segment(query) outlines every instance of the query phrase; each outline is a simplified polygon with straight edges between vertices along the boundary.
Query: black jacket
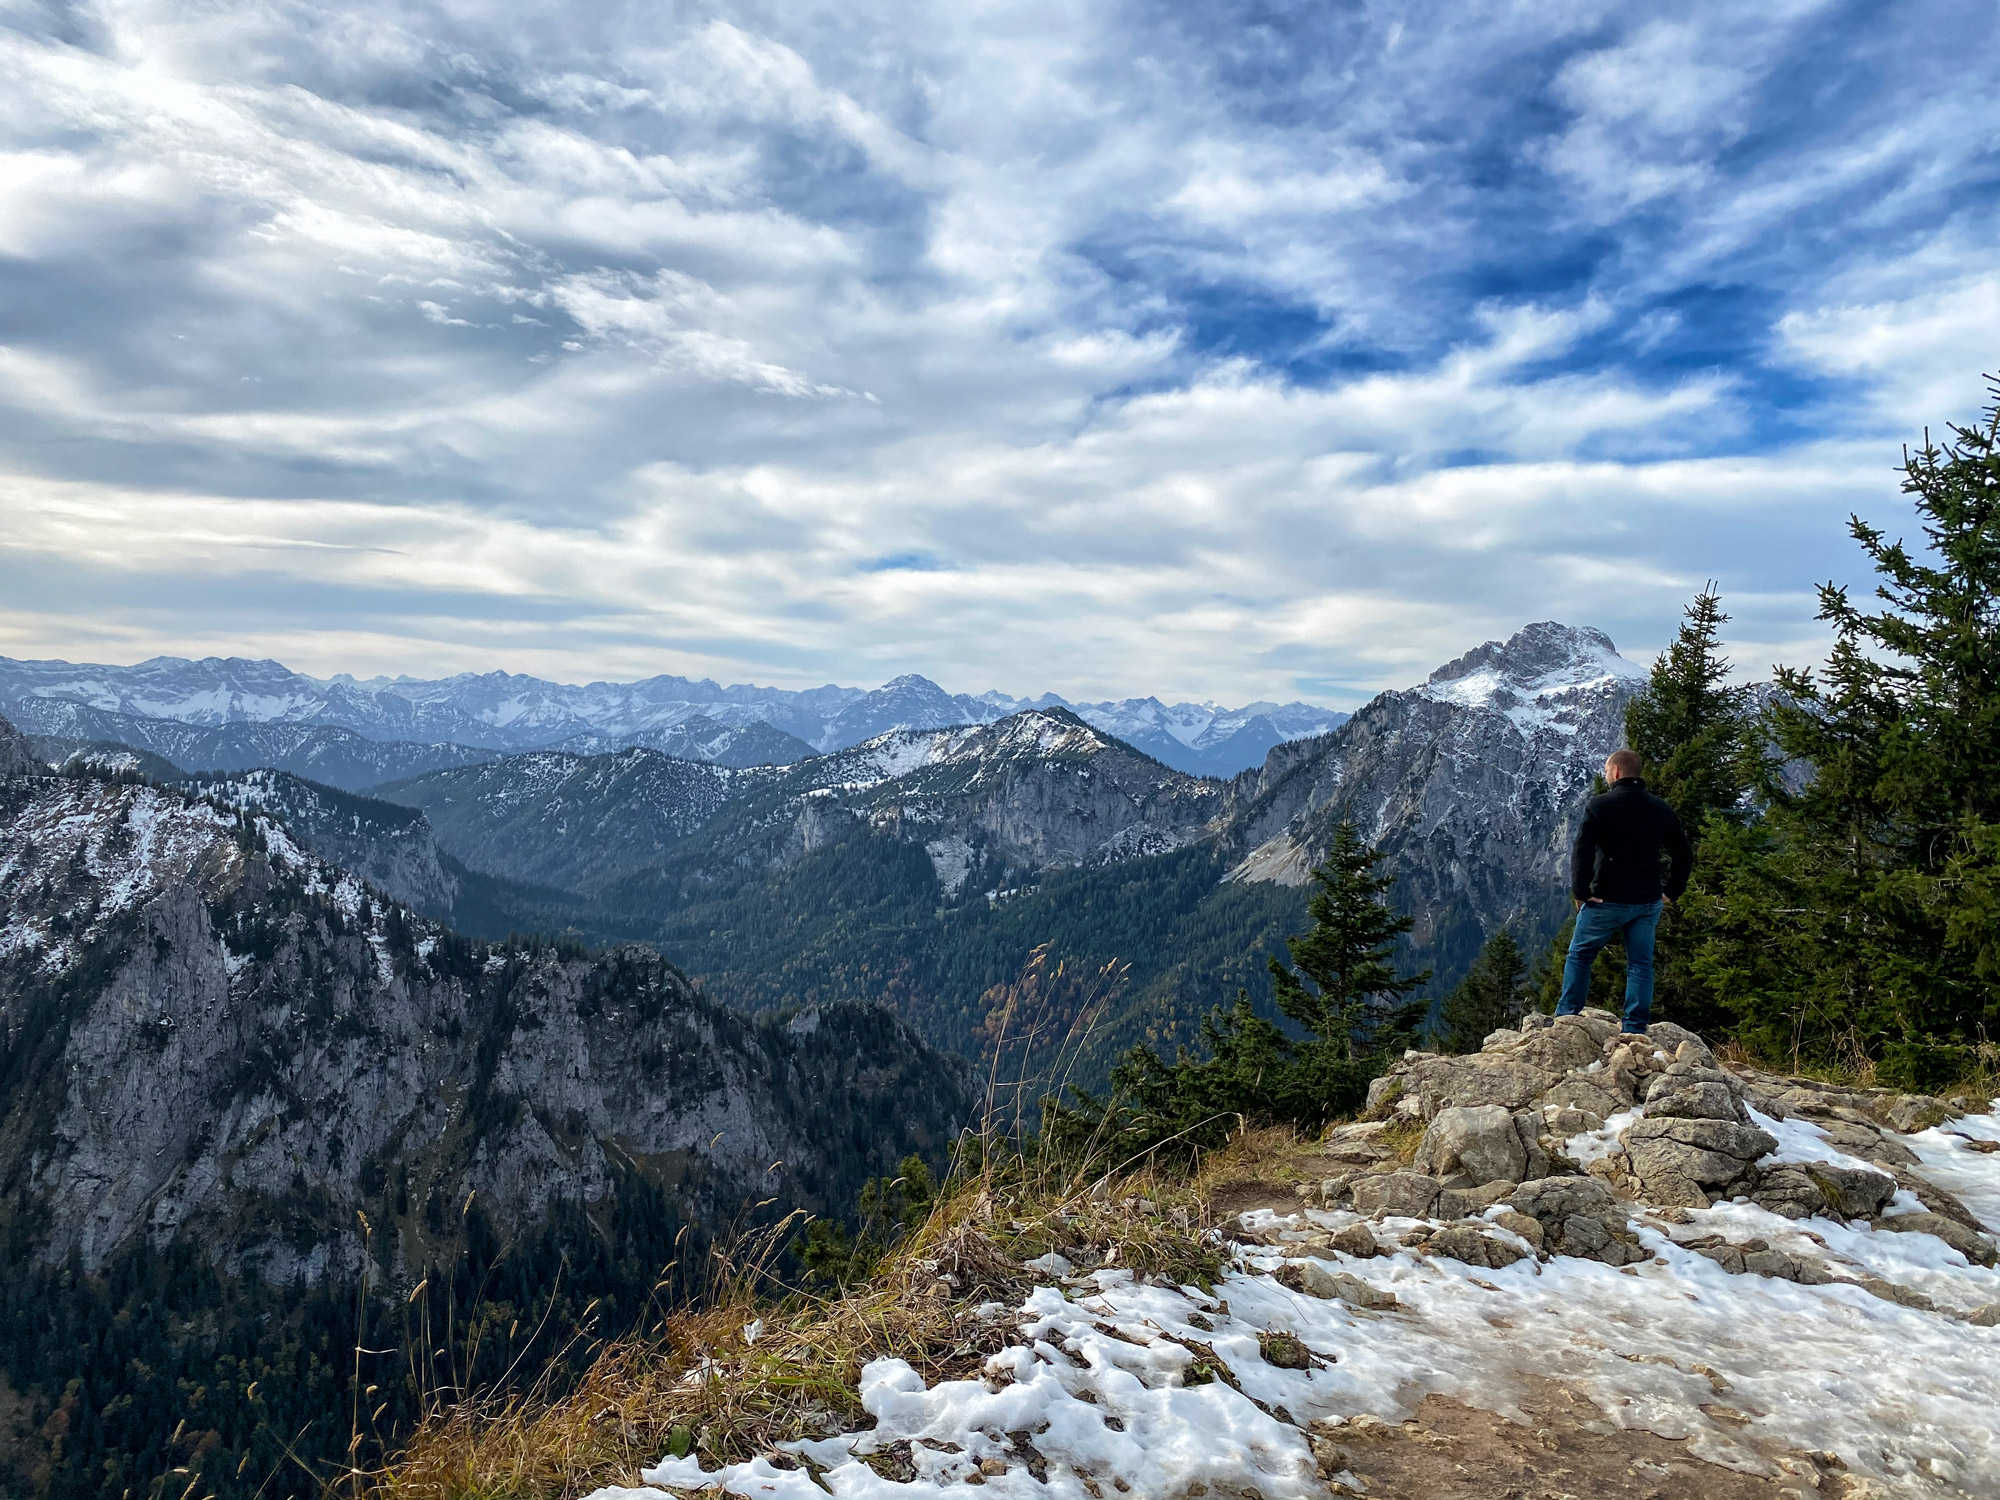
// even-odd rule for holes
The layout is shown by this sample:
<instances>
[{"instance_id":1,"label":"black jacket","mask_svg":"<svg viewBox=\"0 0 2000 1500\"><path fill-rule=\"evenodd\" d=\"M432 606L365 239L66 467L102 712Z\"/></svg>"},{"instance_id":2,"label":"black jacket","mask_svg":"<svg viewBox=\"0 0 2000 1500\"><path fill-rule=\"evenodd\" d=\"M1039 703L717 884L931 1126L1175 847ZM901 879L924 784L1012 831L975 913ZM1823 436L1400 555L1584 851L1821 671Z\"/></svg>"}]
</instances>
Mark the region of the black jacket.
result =
<instances>
[{"instance_id":1,"label":"black jacket","mask_svg":"<svg viewBox=\"0 0 2000 1500\"><path fill-rule=\"evenodd\" d=\"M1571 864L1572 896L1580 901L1595 897L1613 903L1645 903L1666 897L1678 899L1686 887L1693 863L1691 848L1678 816L1665 801L1646 790L1640 778L1624 777L1590 801L1576 837ZM1660 868L1662 850L1671 862L1663 887Z\"/></svg>"}]
</instances>

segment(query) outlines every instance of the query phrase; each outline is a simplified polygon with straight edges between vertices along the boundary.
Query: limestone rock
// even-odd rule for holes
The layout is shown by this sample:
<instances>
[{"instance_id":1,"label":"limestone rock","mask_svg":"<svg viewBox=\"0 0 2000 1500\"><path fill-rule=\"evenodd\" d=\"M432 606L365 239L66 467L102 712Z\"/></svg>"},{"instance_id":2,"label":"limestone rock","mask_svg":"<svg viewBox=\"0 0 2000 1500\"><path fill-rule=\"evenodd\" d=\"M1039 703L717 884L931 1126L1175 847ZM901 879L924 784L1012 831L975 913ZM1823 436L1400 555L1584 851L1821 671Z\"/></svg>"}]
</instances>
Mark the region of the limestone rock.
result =
<instances>
[{"instance_id":1,"label":"limestone rock","mask_svg":"<svg viewBox=\"0 0 2000 1500\"><path fill-rule=\"evenodd\" d=\"M1750 1195L1754 1204L1787 1219L1796 1220L1825 1214L1831 1206L1824 1191L1804 1166L1788 1164L1764 1169Z\"/></svg>"},{"instance_id":2,"label":"limestone rock","mask_svg":"<svg viewBox=\"0 0 2000 1500\"><path fill-rule=\"evenodd\" d=\"M1983 1305L1966 1316L1965 1321L1973 1326L1990 1327L2000 1326L2000 1302L1991 1302Z\"/></svg>"},{"instance_id":3,"label":"limestone rock","mask_svg":"<svg viewBox=\"0 0 2000 1500\"><path fill-rule=\"evenodd\" d=\"M1815 1121L1835 1149L1887 1168L1919 1165L1918 1158L1903 1143L1885 1137L1871 1122L1826 1118Z\"/></svg>"},{"instance_id":4,"label":"limestone rock","mask_svg":"<svg viewBox=\"0 0 2000 1500\"><path fill-rule=\"evenodd\" d=\"M1526 1258L1528 1253L1469 1224L1447 1225L1429 1238L1426 1247L1429 1252L1483 1268L1497 1269Z\"/></svg>"},{"instance_id":5,"label":"limestone rock","mask_svg":"<svg viewBox=\"0 0 2000 1500\"><path fill-rule=\"evenodd\" d=\"M1611 1265L1624 1265L1647 1257L1626 1225L1624 1212L1605 1184L1591 1177L1557 1177L1526 1184L1510 1199L1516 1211L1539 1222L1544 1232L1544 1247L1551 1252L1600 1260Z\"/></svg>"},{"instance_id":6,"label":"limestone rock","mask_svg":"<svg viewBox=\"0 0 2000 1500\"><path fill-rule=\"evenodd\" d=\"M1349 1190L1355 1211L1368 1218L1379 1218L1391 1216L1426 1217L1437 1199L1442 1187L1436 1179L1418 1172L1398 1171L1360 1177L1351 1182Z\"/></svg>"},{"instance_id":7,"label":"limestone rock","mask_svg":"<svg viewBox=\"0 0 2000 1500\"><path fill-rule=\"evenodd\" d=\"M1548 1135L1561 1140L1601 1129L1606 1119L1591 1111L1568 1105L1544 1105L1543 1124Z\"/></svg>"},{"instance_id":8,"label":"limestone rock","mask_svg":"<svg viewBox=\"0 0 2000 1500\"><path fill-rule=\"evenodd\" d=\"M1541 1101L1544 1108L1570 1108L1596 1116L1600 1122L1630 1107L1633 1100L1614 1091L1605 1080L1596 1075L1573 1074L1560 1080L1543 1094Z\"/></svg>"},{"instance_id":9,"label":"limestone rock","mask_svg":"<svg viewBox=\"0 0 2000 1500\"><path fill-rule=\"evenodd\" d=\"M1520 1236L1539 1252L1544 1246L1545 1234L1542 1224L1534 1218L1515 1210L1510 1210L1497 1215L1492 1222L1498 1227L1508 1230Z\"/></svg>"},{"instance_id":10,"label":"limestone rock","mask_svg":"<svg viewBox=\"0 0 2000 1500\"><path fill-rule=\"evenodd\" d=\"M1910 1133L1935 1126L1953 1117L1955 1112L1943 1100L1923 1095L1899 1095L1883 1113L1891 1127L1902 1133Z\"/></svg>"},{"instance_id":11,"label":"limestone rock","mask_svg":"<svg viewBox=\"0 0 2000 1500\"><path fill-rule=\"evenodd\" d=\"M1555 1082L1560 1073L1532 1059L1521 1058L1519 1049L1513 1052L1451 1058L1427 1057L1411 1064L1404 1080L1403 1105L1414 1101L1413 1113L1428 1122L1447 1108L1495 1105L1510 1112L1531 1102Z\"/></svg>"},{"instance_id":12,"label":"limestone rock","mask_svg":"<svg viewBox=\"0 0 2000 1500\"><path fill-rule=\"evenodd\" d=\"M1738 1124L1734 1120L1667 1118L1656 1120L1649 1116L1626 1129L1622 1140L1634 1174L1647 1201L1698 1207L1690 1188L1703 1189L1730 1183L1741 1177L1758 1158L1776 1149L1776 1138L1757 1127Z\"/></svg>"},{"instance_id":13,"label":"limestone rock","mask_svg":"<svg viewBox=\"0 0 2000 1500\"><path fill-rule=\"evenodd\" d=\"M1401 1305L1394 1295L1379 1290L1348 1272L1328 1269L1316 1261L1288 1262L1275 1273L1275 1278L1289 1289L1324 1300L1337 1299L1367 1310L1384 1311L1397 1308Z\"/></svg>"},{"instance_id":14,"label":"limestone rock","mask_svg":"<svg viewBox=\"0 0 2000 1500\"><path fill-rule=\"evenodd\" d=\"M1384 1140L1389 1123L1370 1121L1342 1126L1329 1136L1324 1147L1325 1155L1332 1161L1343 1165L1366 1166L1388 1159L1396 1154L1394 1148Z\"/></svg>"},{"instance_id":15,"label":"limestone rock","mask_svg":"<svg viewBox=\"0 0 2000 1500\"><path fill-rule=\"evenodd\" d=\"M1684 1243L1684 1247L1714 1261L1725 1270L1737 1274L1753 1274L1782 1279L1805 1285L1825 1285L1837 1279L1823 1261L1815 1257L1798 1255L1771 1247L1765 1240L1755 1239L1732 1244L1716 1234Z\"/></svg>"},{"instance_id":16,"label":"limestone rock","mask_svg":"<svg viewBox=\"0 0 2000 1500\"><path fill-rule=\"evenodd\" d=\"M1379 1256L1385 1252L1367 1223L1354 1223L1332 1234L1329 1241L1329 1248L1347 1256L1364 1259Z\"/></svg>"},{"instance_id":17,"label":"limestone rock","mask_svg":"<svg viewBox=\"0 0 2000 1500\"><path fill-rule=\"evenodd\" d=\"M1529 1181L1556 1174L1560 1165L1567 1170L1567 1159L1560 1157L1560 1143L1545 1138L1542 1133L1542 1122L1539 1112L1531 1109L1518 1112L1513 1116L1513 1127L1522 1147L1524 1163L1519 1180Z\"/></svg>"},{"instance_id":18,"label":"limestone rock","mask_svg":"<svg viewBox=\"0 0 2000 1500\"><path fill-rule=\"evenodd\" d=\"M1863 1276L1859 1283L1867 1292L1881 1299L1921 1311L1935 1311L1935 1303L1928 1295L1903 1284L1872 1276Z\"/></svg>"},{"instance_id":19,"label":"limestone rock","mask_svg":"<svg viewBox=\"0 0 2000 1500\"><path fill-rule=\"evenodd\" d=\"M1750 1124L1746 1111L1726 1084L1720 1081L1697 1081L1689 1077L1664 1074L1654 1079L1645 1098L1647 1119L1672 1118L1725 1120L1745 1125Z\"/></svg>"},{"instance_id":20,"label":"limestone rock","mask_svg":"<svg viewBox=\"0 0 2000 1500\"><path fill-rule=\"evenodd\" d=\"M1984 1231L1981 1222L1955 1195L1913 1172L1901 1167L1891 1167L1891 1171L1900 1187L1911 1192L1927 1210L1941 1215L1977 1232Z\"/></svg>"},{"instance_id":21,"label":"limestone rock","mask_svg":"<svg viewBox=\"0 0 2000 1500\"><path fill-rule=\"evenodd\" d=\"M1823 1163L1808 1163L1805 1168L1822 1190L1836 1213L1848 1218L1870 1218L1879 1213L1894 1195L1897 1185L1895 1178L1884 1173Z\"/></svg>"},{"instance_id":22,"label":"limestone rock","mask_svg":"<svg viewBox=\"0 0 2000 1500\"><path fill-rule=\"evenodd\" d=\"M1474 1186L1496 1181L1521 1182L1527 1157L1509 1110L1497 1105L1444 1108L1432 1119L1416 1152L1417 1169L1444 1179L1463 1172Z\"/></svg>"},{"instance_id":23,"label":"limestone rock","mask_svg":"<svg viewBox=\"0 0 2000 1500\"><path fill-rule=\"evenodd\" d=\"M1879 1231L1930 1234L1943 1241L1973 1264L1988 1267L1996 1265L1996 1252L1993 1243L1985 1237L1942 1215L1926 1211L1894 1215L1877 1219L1874 1227Z\"/></svg>"},{"instance_id":24,"label":"limestone rock","mask_svg":"<svg viewBox=\"0 0 2000 1500\"><path fill-rule=\"evenodd\" d=\"M1488 1183L1475 1188L1461 1189L1447 1188L1440 1192L1433 1211L1435 1216L1442 1219L1449 1219L1473 1217L1495 1204L1508 1200L1518 1188L1518 1182L1508 1180Z\"/></svg>"}]
</instances>

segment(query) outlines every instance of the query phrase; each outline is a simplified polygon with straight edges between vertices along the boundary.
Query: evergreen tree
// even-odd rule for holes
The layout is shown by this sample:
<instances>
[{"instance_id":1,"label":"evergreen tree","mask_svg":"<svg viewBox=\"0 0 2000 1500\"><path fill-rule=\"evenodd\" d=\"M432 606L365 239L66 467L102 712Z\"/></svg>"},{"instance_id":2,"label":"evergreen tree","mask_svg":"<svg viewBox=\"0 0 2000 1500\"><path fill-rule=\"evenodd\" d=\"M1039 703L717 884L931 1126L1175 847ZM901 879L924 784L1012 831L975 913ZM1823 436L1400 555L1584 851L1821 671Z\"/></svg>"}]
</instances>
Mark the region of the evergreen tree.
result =
<instances>
[{"instance_id":1,"label":"evergreen tree","mask_svg":"<svg viewBox=\"0 0 2000 1500\"><path fill-rule=\"evenodd\" d=\"M1644 757L1647 786L1673 806L1692 837L1698 837L1711 815L1740 820L1742 800L1753 784L1752 721L1747 711L1749 689L1727 685L1730 664L1720 651L1719 632L1730 617L1722 611L1716 587L1711 581L1693 601L1672 644L1651 668L1647 688L1627 705L1623 720L1627 745Z\"/></svg>"},{"instance_id":2,"label":"evergreen tree","mask_svg":"<svg viewBox=\"0 0 2000 1500\"><path fill-rule=\"evenodd\" d=\"M1727 1028L1729 1016L1718 995L1696 975L1691 956L1704 922L1713 915L1707 899L1705 843L1717 827L1739 827L1748 819L1747 797L1759 779L1762 738L1748 709L1749 689L1727 684L1731 666L1720 650L1720 629L1728 620L1713 582L1696 595L1673 642L1652 667L1646 689L1628 704L1623 719L1627 744L1644 758L1646 785L1676 808L1696 852L1694 884L1679 904L1663 911L1656 937L1655 1010L1663 1017L1711 1034ZM1620 991L1607 991L1605 1001L1614 1009L1621 1005ZM1561 954L1550 954L1559 992ZM1622 988L1622 951L1618 979Z\"/></svg>"},{"instance_id":3,"label":"evergreen tree","mask_svg":"<svg viewBox=\"0 0 2000 1500\"><path fill-rule=\"evenodd\" d=\"M1903 490L1914 497L1925 544L1915 550L1855 517L1849 527L1877 573L1875 596L1884 607L1870 612L1833 583L1820 589L1821 616L1836 633L1826 668L1817 673L1781 670L1769 727L1782 755L1811 764L1811 780L1794 794L1772 781L1766 823L1726 842L1714 923L1697 961L1710 985L1733 998L1746 1041L1766 1052L1828 1055L1846 1048L1879 1061L1884 1082L1934 1087L1971 1063L1971 1044L2000 1028L2000 403L1975 428L1952 428L1952 442L1905 455Z\"/></svg>"},{"instance_id":4,"label":"evergreen tree","mask_svg":"<svg viewBox=\"0 0 2000 1500\"><path fill-rule=\"evenodd\" d=\"M1442 1050L1453 1055L1477 1051L1487 1034L1517 1023L1526 1004L1526 961L1510 930L1502 928L1486 941L1470 969L1447 997L1440 1012Z\"/></svg>"}]
</instances>

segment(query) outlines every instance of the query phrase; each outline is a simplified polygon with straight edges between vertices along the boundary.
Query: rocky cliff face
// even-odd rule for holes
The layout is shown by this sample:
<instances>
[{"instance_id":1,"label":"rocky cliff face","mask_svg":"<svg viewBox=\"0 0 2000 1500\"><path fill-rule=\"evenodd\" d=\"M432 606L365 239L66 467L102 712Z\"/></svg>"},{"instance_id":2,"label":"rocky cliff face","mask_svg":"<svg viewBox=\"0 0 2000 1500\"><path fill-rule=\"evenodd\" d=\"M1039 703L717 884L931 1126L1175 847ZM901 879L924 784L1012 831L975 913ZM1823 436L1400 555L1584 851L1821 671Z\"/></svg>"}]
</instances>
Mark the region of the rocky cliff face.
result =
<instances>
[{"instance_id":1,"label":"rocky cliff face","mask_svg":"<svg viewBox=\"0 0 2000 1500\"><path fill-rule=\"evenodd\" d=\"M752 1022L711 1003L649 949L624 949L597 956L468 942L369 892L359 879L314 857L270 818L147 786L18 773L0 784L0 1189L40 1218L39 1257L77 1256L90 1268L136 1237L193 1239L226 1268L313 1279L351 1268L361 1253L356 1210L376 1225L375 1255L394 1271L419 1267L456 1233L469 1194L506 1233L526 1228L561 1202L601 1208L632 1178L662 1192L687 1222L717 1224L753 1198L844 1209L866 1174L888 1171L905 1152L941 1149L969 1108L966 1072L877 1010L811 1013L782 1024ZM22 765L0 734L0 763Z\"/></svg>"}]
</instances>

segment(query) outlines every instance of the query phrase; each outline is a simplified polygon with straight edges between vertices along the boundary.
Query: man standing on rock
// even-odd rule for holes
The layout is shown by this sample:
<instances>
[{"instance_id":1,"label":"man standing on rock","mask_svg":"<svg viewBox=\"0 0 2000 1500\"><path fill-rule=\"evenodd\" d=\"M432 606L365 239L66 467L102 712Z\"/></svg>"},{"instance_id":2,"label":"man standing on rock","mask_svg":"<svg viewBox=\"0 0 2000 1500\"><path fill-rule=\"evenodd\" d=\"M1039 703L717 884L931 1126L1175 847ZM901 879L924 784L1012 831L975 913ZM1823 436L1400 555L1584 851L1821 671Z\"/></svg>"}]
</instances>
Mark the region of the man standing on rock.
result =
<instances>
[{"instance_id":1,"label":"man standing on rock","mask_svg":"<svg viewBox=\"0 0 2000 1500\"><path fill-rule=\"evenodd\" d=\"M1676 900L1684 891L1693 865L1692 850L1680 821L1670 805L1644 788L1642 758L1631 749L1619 749L1608 758L1603 771L1609 790L1591 799L1576 835L1571 864L1572 893L1578 913L1566 960L1558 1016L1579 1013L1587 1002L1593 960L1612 938L1622 933L1627 959L1623 1032L1643 1035L1648 1028L1654 983L1655 935L1664 900ZM1670 863L1663 882L1660 862L1663 852Z\"/></svg>"}]
</instances>

